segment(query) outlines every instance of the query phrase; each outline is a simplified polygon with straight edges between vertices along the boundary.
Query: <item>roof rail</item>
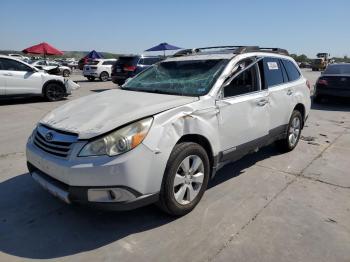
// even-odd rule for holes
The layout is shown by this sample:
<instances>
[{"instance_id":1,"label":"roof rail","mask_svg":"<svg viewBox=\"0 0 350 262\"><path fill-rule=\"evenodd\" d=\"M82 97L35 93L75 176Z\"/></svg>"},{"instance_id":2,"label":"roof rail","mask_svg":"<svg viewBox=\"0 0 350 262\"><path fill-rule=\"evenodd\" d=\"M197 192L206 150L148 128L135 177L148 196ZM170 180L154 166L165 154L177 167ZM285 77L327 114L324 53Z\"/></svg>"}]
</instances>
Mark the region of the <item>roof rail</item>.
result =
<instances>
[{"instance_id":1,"label":"roof rail","mask_svg":"<svg viewBox=\"0 0 350 262\"><path fill-rule=\"evenodd\" d=\"M284 49L278 48L261 47L257 46L214 46L210 47L206 47L189 49L184 49L177 52L172 56L176 57L183 56L199 53L202 52L206 50L217 49L221 49L224 51L232 51L232 53L236 54L240 54L252 52L264 52L281 54L285 55L289 55L288 51Z\"/></svg>"}]
</instances>

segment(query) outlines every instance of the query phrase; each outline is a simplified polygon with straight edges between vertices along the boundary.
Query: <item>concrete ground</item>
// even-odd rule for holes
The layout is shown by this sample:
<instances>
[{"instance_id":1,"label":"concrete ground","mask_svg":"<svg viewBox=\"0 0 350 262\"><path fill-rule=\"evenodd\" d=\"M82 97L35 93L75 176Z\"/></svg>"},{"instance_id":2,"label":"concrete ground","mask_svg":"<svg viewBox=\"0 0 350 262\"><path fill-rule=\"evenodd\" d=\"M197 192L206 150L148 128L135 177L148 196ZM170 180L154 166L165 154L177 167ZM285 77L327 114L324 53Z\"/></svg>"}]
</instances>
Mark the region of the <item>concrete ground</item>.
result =
<instances>
[{"instance_id":1,"label":"concrete ground","mask_svg":"<svg viewBox=\"0 0 350 262\"><path fill-rule=\"evenodd\" d=\"M211 183L202 200L194 211L181 218L170 218L153 206L145 207L134 211L117 213L99 211L66 205L50 195L36 184L27 173L24 150L26 140L38 120L50 110L66 102L47 103L39 99L21 99L0 102L0 261L14 261L48 259L63 261L269 261L350 261L350 105L342 101L333 101L320 105L314 105L298 146L292 153L280 154L272 145L223 168ZM79 81L81 87L69 100L114 87L113 83L90 82ZM318 76L318 72L303 71L313 84ZM76 81L82 77L72 76Z\"/></svg>"}]
</instances>

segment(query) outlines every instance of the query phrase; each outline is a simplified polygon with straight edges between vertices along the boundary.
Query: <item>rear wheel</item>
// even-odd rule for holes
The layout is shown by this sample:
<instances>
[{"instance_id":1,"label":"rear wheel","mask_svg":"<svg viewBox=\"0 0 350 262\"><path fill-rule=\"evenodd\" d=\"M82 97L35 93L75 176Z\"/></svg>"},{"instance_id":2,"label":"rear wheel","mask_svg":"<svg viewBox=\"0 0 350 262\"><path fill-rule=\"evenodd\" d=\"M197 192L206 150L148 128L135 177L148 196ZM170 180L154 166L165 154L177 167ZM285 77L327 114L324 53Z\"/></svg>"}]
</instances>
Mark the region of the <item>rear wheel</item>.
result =
<instances>
[{"instance_id":1,"label":"rear wheel","mask_svg":"<svg viewBox=\"0 0 350 262\"><path fill-rule=\"evenodd\" d=\"M94 81L95 79L95 77L89 76L86 78L90 81Z\"/></svg>"},{"instance_id":2,"label":"rear wheel","mask_svg":"<svg viewBox=\"0 0 350 262\"><path fill-rule=\"evenodd\" d=\"M125 82L125 80L116 80L116 83L120 86L122 86Z\"/></svg>"},{"instance_id":3,"label":"rear wheel","mask_svg":"<svg viewBox=\"0 0 350 262\"><path fill-rule=\"evenodd\" d=\"M108 80L109 78L109 74L108 73L104 71L104 72L101 73L99 79L100 77L100 80L104 82Z\"/></svg>"},{"instance_id":4,"label":"rear wheel","mask_svg":"<svg viewBox=\"0 0 350 262\"><path fill-rule=\"evenodd\" d=\"M299 141L301 133L302 125L303 121L301 113L297 110L294 110L290 119L290 121L288 125L287 136L283 139L276 141L276 144L279 149L283 152L288 152L293 150L297 145Z\"/></svg>"},{"instance_id":5,"label":"rear wheel","mask_svg":"<svg viewBox=\"0 0 350 262\"><path fill-rule=\"evenodd\" d=\"M55 83L50 83L45 87L44 91L44 94L45 98L49 101L57 101L63 99L63 98L66 94L65 89L62 85Z\"/></svg>"},{"instance_id":6,"label":"rear wheel","mask_svg":"<svg viewBox=\"0 0 350 262\"><path fill-rule=\"evenodd\" d=\"M161 208L166 212L172 215L179 216L184 215L191 211L199 202L203 195L208 183L210 166L208 156L205 150L199 145L195 143L187 142L176 145L172 152L168 161L163 180L159 202Z\"/></svg>"},{"instance_id":7,"label":"rear wheel","mask_svg":"<svg viewBox=\"0 0 350 262\"><path fill-rule=\"evenodd\" d=\"M66 69L64 70L63 71L63 77L69 77L70 73L70 71Z\"/></svg>"}]
</instances>

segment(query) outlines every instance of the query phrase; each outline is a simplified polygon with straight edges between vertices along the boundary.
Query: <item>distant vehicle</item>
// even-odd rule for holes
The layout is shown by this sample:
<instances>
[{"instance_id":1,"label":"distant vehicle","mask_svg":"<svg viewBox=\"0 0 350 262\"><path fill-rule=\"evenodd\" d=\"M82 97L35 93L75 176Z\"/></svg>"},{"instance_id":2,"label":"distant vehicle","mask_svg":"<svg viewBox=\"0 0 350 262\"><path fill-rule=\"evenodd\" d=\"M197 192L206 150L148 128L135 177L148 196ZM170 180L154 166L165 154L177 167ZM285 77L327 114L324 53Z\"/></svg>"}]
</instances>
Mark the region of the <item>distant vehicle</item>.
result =
<instances>
[{"instance_id":1,"label":"distant vehicle","mask_svg":"<svg viewBox=\"0 0 350 262\"><path fill-rule=\"evenodd\" d=\"M316 71L325 70L330 62L329 58L330 56L330 54L326 53L319 53L315 56L317 56L317 58L313 60L312 65L312 71Z\"/></svg>"},{"instance_id":2,"label":"distant vehicle","mask_svg":"<svg viewBox=\"0 0 350 262\"><path fill-rule=\"evenodd\" d=\"M311 64L307 62L301 62L299 65L300 68L311 68Z\"/></svg>"},{"instance_id":3,"label":"distant vehicle","mask_svg":"<svg viewBox=\"0 0 350 262\"><path fill-rule=\"evenodd\" d=\"M315 86L314 102L319 103L322 101L322 98L331 96L338 97L350 97L350 63L340 63L338 64L330 64L324 72L318 79Z\"/></svg>"},{"instance_id":4,"label":"distant vehicle","mask_svg":"<svg viewBox=\"0 0 350 262\"><path fill-rule=\"evenodd\" d=\"M135 55L131 56L120 56L112 68L112 79L113 83L120 85L122 85L125 81L125 80L134 76L139 73L148 68L152 65L156 63L165 59L165 58L157 56L144 56Z\"/></svg>"},{"instance_id":5,"label":"distant vehicle","mask_svg":"<svg viewBox=\"0 0 350 262\"><path fill-rule=\"evenodd\" d=\"M66 80L61 76L55 76L39 70L33 66L26 63L18 59L12 58L8 56L0 56L0 97L25 96L29 95L32 96L43 96L49 101L57 101L71 94L72 90L78 88L79 86L70 80Z\"/></svg>"},{"instance_id":6,"label":"distant vehicle","mask_svg":"<svg viewBox=\"0 0 350 262\"><path fill-rule=\"evenodd\" d=\"M29 61L30 60L29 57L18 54L8 54L8 56L16 58L21 60L25 60Z\"/></svg>"},{"instance_id":7,"label":"distant vehicle","mask_svg":"<svg viewBox=\"0 0 350 262\"><path fill-rule=\"evenodd\" d=\"M86 77L89 81L93 81L97 78L98 78L102 81L106 81L110 78L112 69L112 65L118 60L115 59L96 59L89 62L87 63L89 64L84 65L83 72L84 77Z\"/></svg>"},{"instance_id":8,"label":"distant vehicle","mask_svg":"<svg viewBox=\"0 0 350 262\"><path fill-rule=\"evenodd\" d=\"M64 66L65 66L69 67L72 71L73 70L77 68L78 68L78 62L76 61L69 60L65 60L60 63Z\"/></svg>"},{"instance_id":9,"label":"distant vehicle","mask_svg":"<svg viewBox=\"0 0 350 262\"><path fill-rule=\"evenodd\" d=\"M69 67L61 65L60 63L52 61L42 60L31 61L31 65L37 68L37 69L44 70L51 74L60 75L64 76L65 77L69 77L71 73L71 69Z\"/></svg>"}]
</instances>

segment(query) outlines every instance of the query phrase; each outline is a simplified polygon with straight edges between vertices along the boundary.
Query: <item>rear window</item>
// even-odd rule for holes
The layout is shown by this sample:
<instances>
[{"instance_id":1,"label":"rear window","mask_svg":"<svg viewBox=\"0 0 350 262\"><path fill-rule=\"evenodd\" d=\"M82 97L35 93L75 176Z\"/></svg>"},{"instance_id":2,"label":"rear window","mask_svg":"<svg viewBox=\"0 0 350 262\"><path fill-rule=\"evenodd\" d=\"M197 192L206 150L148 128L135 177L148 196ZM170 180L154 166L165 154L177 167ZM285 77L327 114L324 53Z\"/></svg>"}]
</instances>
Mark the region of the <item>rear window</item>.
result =
<instances>
[{"instance_id":1,"label":"rear window","mask_svg":"<svg viewBox=\"0 0 350 262\"><path fill-rule=\"evenodd\" d=\"M138 63L139 59L139 57L135 56L132 56L128 57L119 57L116 63L118 64L129 65L136 65Z\"/></svg>"},{"instance_id":2,"label":"rear window","mask_svg":"<svg viewBox=\"0 0 350 262\"><path fill-rule=\"evenodd\" d=\"M137 63L144 65L152 65L160 61L160 58L141 58L139 62Z\"/></svg>"},{"instance_id":3,"label":"rear window","mask_svg":"<svg viewBox=\"0 0 350 262\"><path fill-rule=\"evenodd\" d=\"M339 64L337 65L329 65L326 69L324 73L325 74L350 74L350 64Z\"/></svg>"},{"instance_id":4,"label":"rear window","mask_svg":"<svg viewBox=\"0 0 350 262\"><path fill-rule=\"evenodd\" d=\"M263 60L264 74L265 78L266 86L269 87L275 86L283 83L284 81L282 72L281 67L279 61L279 59L275 58L264 58Z\"/></svg>"},{"instance_id":5,"label":"rear window","mask_svg":"<svg viewBox=\"0 0 350 262\"><path fill-rule=\"evenodd\" d=\"M287 72L288 77L289 81L294 81L300 78L300 73L299 71L294 64L294 63L288 60L282 59L282 62Z\"/></svg>"}]
</instances>

